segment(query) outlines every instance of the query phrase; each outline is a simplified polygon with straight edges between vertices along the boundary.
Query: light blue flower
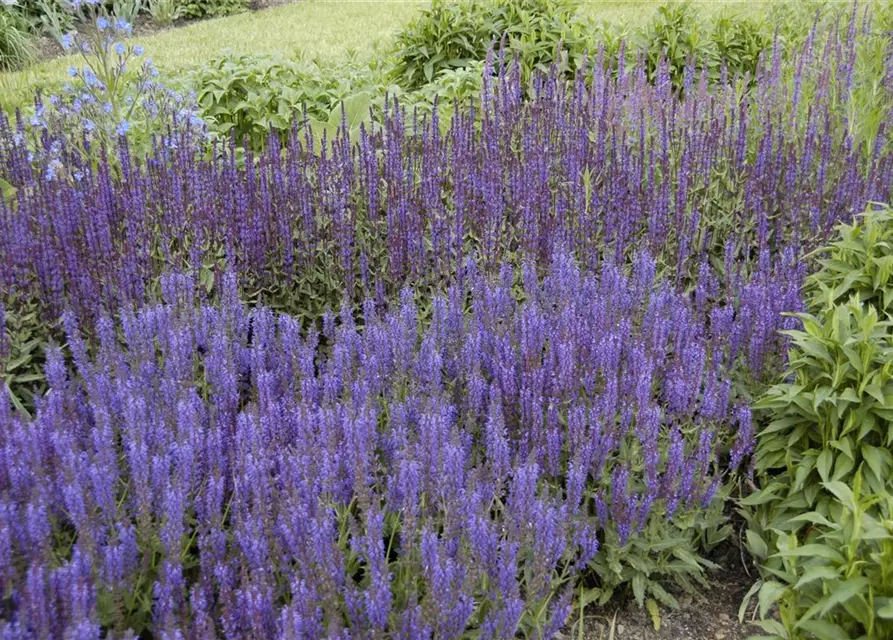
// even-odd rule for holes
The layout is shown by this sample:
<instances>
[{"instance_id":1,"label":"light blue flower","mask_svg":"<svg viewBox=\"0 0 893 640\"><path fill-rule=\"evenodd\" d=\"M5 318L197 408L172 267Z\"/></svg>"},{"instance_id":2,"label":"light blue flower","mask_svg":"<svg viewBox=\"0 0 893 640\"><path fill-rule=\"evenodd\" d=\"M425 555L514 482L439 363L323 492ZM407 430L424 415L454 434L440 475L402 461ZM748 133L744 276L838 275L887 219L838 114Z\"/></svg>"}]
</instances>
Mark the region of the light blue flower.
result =
<instances>
[{"instance_id":1,"label":"light blue flower","mask_svg":"<svg viewBox=\"0 0 893 640\"><path fill-rule=\"evenodd\" d=\"M96 26L100 31L104 31L108 28L109 24L108 20L104 17L99 17L96 22Z\"/></svg>"},{"instance_id":2,"label":"light blue flower","mask_svg":"<svg viewBox=\"0 0 893 640\"><path fill-rule=\"evenodd\" d=\"M123 56L126 50L125 46L121 43L117 43L113 46L115 51L119 56Z\"/></svg>"},{"instance_id":3,"label":"light blue flower","mask_svg":"<svg viewBox=\"0 0 893 640\"><path fill-rule=\"evenodd\" d=\"M71 33L67 33L62 36L61 40L61 44L64 50L66 51L72 47L73 43L73 37Z\"/></svg>"},{"instance_id":4,"label":"light blue flower","mask_svg":"<svg viewBox=\"0 0 893 640\"><path fill-rule=\"evenodd\" d=\"M144 50L142 46L140 45L136 45L133 50L135 55L137 56L141 56L143 54Z\"/></svg>"},{"instance_id":5,"label":"light blue flower","mask_svg":"<svg viewBox=\"0 0 893 640\"><path fill-rule=\"evenodd\" d=\"M87 132L92 132L95 128L95 124L91 119L87 118L85 118L83 122L84 128Z\"/></svg>"},{"instance_id":6,"label":"light blue flower","mask_svg":"<svg viewBox=\"0 0 893 640\"><path fill-rule=\"evenodd\" d=\"M110 102L106 102L103 106L103 111L104 109L105 113L111 114L113 110L113 106Z\"/></svg>"},{"instance_id":7,"label":"light blue flower","mask_svg":"<svg viewBox=\"0 0 893 640\"><path fill-rule=\"evenodd\" d=\"M115 25L117 30L124 33L130 34L132 31L132 27L127 21L122 18L118 18Z\"/></svg>"},{"instance_id":8,"label":"light blue flower","mask_svg":"<svg viewBox=\"0 0 893 640\"><path fill-rule=\"evenodd\" d=\"M72 66L68 68L68 75L71 77L77 77L78 73L78 69L76 67Z\"/></svg>"},{"instance_id":9,"label":"light blue flower","mask_svg":"<svg viewBox=\"0 0 893 640\"><path fill-rule=\"evenodd\" d=\"M122 120L118 126L116 130L117 134L121 136L125 135L129 129L129 124L126 120Z\"/></svg>"}]
</instances>

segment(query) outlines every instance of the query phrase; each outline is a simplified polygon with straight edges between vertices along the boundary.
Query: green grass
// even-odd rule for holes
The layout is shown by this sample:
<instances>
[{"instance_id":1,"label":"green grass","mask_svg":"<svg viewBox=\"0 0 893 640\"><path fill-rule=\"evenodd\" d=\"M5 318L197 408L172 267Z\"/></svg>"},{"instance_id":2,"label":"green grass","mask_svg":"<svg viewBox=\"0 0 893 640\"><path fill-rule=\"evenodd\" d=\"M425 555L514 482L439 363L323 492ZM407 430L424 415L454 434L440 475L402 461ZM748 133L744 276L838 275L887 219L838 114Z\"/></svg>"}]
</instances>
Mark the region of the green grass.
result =
<instances>
[{"instance_id":1,"label":"green grass","mask_svg":"<svg viewBox=\"0 0 893 640\"><path fill-rule=\"evenodd\" d=\"M239 52L263 52L290 55L300 53L332 62L351 53L359 56L372 55L376 43L388 41L396 31L429 2L420 0L302 0L295 3L262 11L203 21L137 38L165 76L173 76L178 71L203 62L227 49ZM0 73L0 107L9 110L30 104L36 91L50 92L58 89L65 82L66 70L76 61L72 56L43 61L16 73ZM581 13L597 20L620 22L635 26L648 20L662 0L609 0L582 2ZM701 0L694 3L703 14L729 10L745 14L757 14L777 0Z\"/></svg>"},{"instance_id":2,"label":"green grass","mask_svg":"<svg viewBox=\"0 0 893 640\"><path fill-rule=\"evenodd\" d=\"M418 1L325 1L303 0L296 3L251 13L202 21L136 38L164 75L172 75L178 71L203 62L228 49L238 52L264 52L291 55L298 53L327 60L336 60L354 52L358 55L370 55L375 43L390 36L427 3ZM30 103L36 90L55 90L64 83L68 67L78 62L75 57L67 56L42 62L16 73L0 73L0 106L9 109Z\"/></svg>"}]
</instances>

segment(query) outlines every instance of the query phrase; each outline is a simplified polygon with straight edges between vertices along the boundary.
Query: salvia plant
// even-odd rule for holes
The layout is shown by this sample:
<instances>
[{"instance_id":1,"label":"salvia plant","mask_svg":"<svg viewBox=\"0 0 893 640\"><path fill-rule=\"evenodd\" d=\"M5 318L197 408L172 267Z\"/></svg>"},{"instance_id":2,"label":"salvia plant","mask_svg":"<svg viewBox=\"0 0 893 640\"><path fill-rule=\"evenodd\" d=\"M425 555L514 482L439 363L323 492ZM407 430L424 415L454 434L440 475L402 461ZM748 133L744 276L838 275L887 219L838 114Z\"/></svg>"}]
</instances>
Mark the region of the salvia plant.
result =
<instances>
[{"instance_id":1,"label":"salvia plant","mask_svg":"<svg viewBox=\"0 0 893 640\"><path fill-rule=\"evenodd\" d=\"M209 140L188 111L164 110L142 141L112 101L103 140L89 128L72 95L27 117L0 118L0 352L12 402L0 401L0 615L9 636L368 637L553 637L573 606L627 592L652 611L705 580L710 550L730 532L722 508L735 487L788 472L802 475L767 491L748 505L787 508L781 489L833 524L815 535L857 535L832 500L843 482L862 482L877 496L891 467L880 437L888 416L889 340L878 308L853 297L816 310L803 286L809 253L868 202L890 199L893 157L886 136L893 101L893 55L865 67L859 42L871 28L854 12L830 28L816 19L796 52L777 39L750 75L721 70L718 81L691 56L678 77L667 54L611 57L603 48L581 58L573 81L559 63L530 74L504 50L486 56L476 103L455 102L445 127L441 107L414 110L390 95L374 123L358 122L343 104L313 121L305 112L256 151L235 137ZM768 608L796 569L768 547L800 531L768 515L748 540L778 580L761 597ZM758 410L787 414L751 458L757 426L748 407L788 350L788 395L771 391ZM887 590L871 585L866 592L820 604L826 614L874 603L858 623L882 630ZM119 70L138 53L95 18L96 54ZM106 75L74 69L87 94L126 86L124 69ZM856 550L821 572L842 584L864 565ZM877 133L867 146L852 117L867 104L876 117ZM791 427L782 456L771 436ZM857 250L876 255L880 231Z\"/></svg>"},{"instance_id":2,"label":"salvia plant","mask_svg":"<svg viewBox=\"0 0 893 640\"><path fill-rule=\"evenodd\" d=\"M743 286L784 287L800 255L868 201L888 198L893 156L884 144L867 157L845 129L845 111L837 97L846 90L846 77L821 73L823 60L848 52L833 31L821 47L818 32L803 51L798 86L788 85L780 64L761 71L753 90L740 95L735 85L709 85L705 74L689 73L689 99L680 102L666 72L657 83L648 82L644 60L616 77L597 61L570 86L548 75L534 82L534 97L526 100L516 63L491 61L476 111L457 107L445 134L435 113L425 119L389 100L379 126L366 128L355 145L343 129L333 139L326 136L323 153L309 154L313 136L297 122L285 146L274 140L249 162L238 164L232 143L219 143L207 154L205 140L192 131L181 131L143 157L131 157L127 148L81 172L80 181L46 180L46 169L29 161L24 122L1 124L0 169L9 188L2 215L3 288L30 291L56 313L70 306L83 317L102 304L108 309L148 299L154 276L170 266L209 269L223 261L239 273L250 297L261 294L269 303L311 313L381 286L384 295L412 282L436 286L452 277L465 256L478 253L486 269L517 256L548 258L556 241L563 243L589 268L606 256L627 256L641 246L660 256L660 267L681 287L694 292L700 281L704 301L716 302L722 292L739 301ZM806 107L797 87L815 96ZM127 248L135 243L148 249L136 255ZM66 203L51 214L46 202Z\"/></svg>"},{"instance_id":3,"label":"salvia plant","mask_svg":"<svg viewBox=\"0 0 893 640\"><path fill-rule=\"evenodd\" d=\"M349 304L322 319L321 331L263 307L247 310L238 299L237 278L226 275L219 305L200 305L201 286L186 276L165 276L160 283L166 303L98 322L99 341L92 358L72 313L63 317L74 368L68 368L59 349L49 349L46 373L50 389L31 420L23 420L3 402L0 486L4 546L0 561L8 633L44 636L151 630L154 635L301 637L379 636L453 638L472 628L482 637L552 637L568 616L575 578L590 571L608 588L618 569L633 577L639 595L671 600L658 579L669 563L627 562L622 550L648 529L666 534L663 546L642 556L670 554L690 578L708 566L683 541L696 529L709 529L704 510L722 508L717 494L725 474L736 471L752 445L749 411L730 392L729 367L746 344L702 323L692 301L655 277L654 261L642 255L629 276L607 263L598 277L584 275L570 257L559 255L542 280L533 265L488 278L469 260L462 279L431 300L427 320L408 289L387 312L369 298L357 320Z\"/></svg>"}]
</instances>

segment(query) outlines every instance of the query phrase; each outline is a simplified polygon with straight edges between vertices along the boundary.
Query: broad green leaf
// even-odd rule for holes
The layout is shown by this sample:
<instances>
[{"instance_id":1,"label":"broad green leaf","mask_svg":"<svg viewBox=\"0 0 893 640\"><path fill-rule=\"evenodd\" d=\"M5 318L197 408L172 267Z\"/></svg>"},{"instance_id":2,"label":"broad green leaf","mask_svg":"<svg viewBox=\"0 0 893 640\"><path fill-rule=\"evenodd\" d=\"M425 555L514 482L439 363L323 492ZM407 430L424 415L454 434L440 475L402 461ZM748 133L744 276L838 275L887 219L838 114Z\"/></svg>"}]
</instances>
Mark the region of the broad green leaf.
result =
<instances>
[{"instance_id":1,"label":"broad green leaf","mask_svg":"<svg viewBox=\"0 0 893 640\"><path fill-rule=\"evenodd\" d=\"M781 583L774 581L768 581L763 583L760 588L758 597L759 607L759 614L761 618L765 618L771 606L781 598L785 594L787 587Z\"/></svg>"},{"instance_id":2,"label":"broad green leaf","mask_svg":"<svg viewBox=\"0 0 893 640\"><path fill-rule=\"evenodd\" d=\"M759 534L752 530L748 529L746 532L746 536L748 545L748 549L757 559L765 559L768 555L768 546Z\"/></svg>"},{"instance_id":3,"label":"broad green leaf","mask_svg":"<svg viewBox=\"0 0 893 640\"><path fill-rule=\"evenodd\" d=\"M779 551L775 555L779 557L820 557L841 564L845 562L844 556L838 551L822 544L813 543L809 543L790 549Z\"/></svg>"},{"instance_id":4,"label":"broad green leaf","mask_svg":"<svg viewBox=\"0 0 893 640\"><path fill-rule=\"evenodd\" d=\"M794 586L794 589L800 589L805 585L816 580L833 580L839 577L837 572L832 567L825 565L808 567Z\"/></svg>"},{"instance_id":5,"label":"broad green leaf","mask_svg":"<svg viewBox=\"0 0 893 640\"><path fill-rule=\"evenodd\" d=\"M856 511L856 506L852 490L844 483L838 480L824 483L824 488L831 493L836 496L839 501L848 509L851 511Z\"/></svg>"},{"instance_id":6,"label":"broad green leaf","mask_svg":"<svg viewBox=\"0 0 893 640\"><path fill-rule=\"evenodd\" d=\"M812 634L819 640L849 640L850 636L843 628L838 625L828 621L818 619L808 620L796 626Z\"/></svg>"},{"instance_id":7,"label":"broad green leaf","mask_svg":"<svg viewBox=\"0 0 893 640\"><path fill-rule=\"evenodd\" d=\"M646 607L649 613L655 633L656 632L660 633L661 623L662 622L659 608L657 602L651 598L646 601Z\"/></svg>"},{"instance_id":8,"label":"broad green leaf","mask_svg":"<svg viewBox=\"0 0 893 640\"><path fill-rule=\"evenodd\" d=\"M832 452L827 448L822 450L817 459L816 464L816 468L823 482L828 483L834 459Z\"/></svg>"}]
</instances>

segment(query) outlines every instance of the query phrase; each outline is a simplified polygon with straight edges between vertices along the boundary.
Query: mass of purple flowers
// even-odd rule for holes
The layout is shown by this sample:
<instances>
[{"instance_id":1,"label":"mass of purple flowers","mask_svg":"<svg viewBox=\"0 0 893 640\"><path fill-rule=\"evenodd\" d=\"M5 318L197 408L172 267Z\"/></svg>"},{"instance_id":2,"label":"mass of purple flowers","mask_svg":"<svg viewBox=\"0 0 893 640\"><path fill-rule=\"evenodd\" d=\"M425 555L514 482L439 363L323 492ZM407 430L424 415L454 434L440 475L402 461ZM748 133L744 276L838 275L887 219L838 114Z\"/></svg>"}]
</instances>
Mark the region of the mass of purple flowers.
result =
<instances>
[{"instance_id":1,"label":"mass of purple flowers","mask_svg":"<svg viewBox=\"0 0 893 640\"><path fill-rule=\"evenodd\" d=\"M29 139L23 125L0 120L0 177L18 189L12 201L0 202L0 291L28 291L57 314L70 308L83 317L152 298L158 274L172 268L193 271L226 263L252 291L289 288L312 270L323 268L343 293L357 299L378 288L393 296L404 286L450 280L469 254L489 270L518 255L548 261L556 245L569 248L585 268L595 268L604 257L620 258L644 247L661 258L662 271L682 287L709 270L735 290L751 279L770 279L841 220L864 208L866 202L887 200L893 183L893 156L885 139L889 113L882 121L869 154L848 125L856 52L845 32L812 33L798 57L783 67L777 53L746 93L734 82L712 85L692 71L681 101L664 71L650 83L643 59L634 68L614 70L600 57L569 86L553 75L539 78L529 98L513 64L489 63L481 107L476 110L458 105L445 135L435 117L423 122L391 104L381 124L370 128L354 146L342 135L315 155L309 129L296 131L283 150L274 138L259 157L246 150L243 163L234 147L205 150L206 140L185 130L165 139L145 158L131 158L125 145L118 158L96 160L58 150L68 169L50 180L29 161ZM35 144L59 145L46 131ZM796 69L795 83L782 70Z\"/></svg>"},{"instance_id":2,"label":"mass of purple flowers","mask_svg":"<svg viewBox=\"0 0 893 640\"><path fill-rule=\"evenodd\" d=\"M66 348L47 347L48 389L29 418L0 399L0 628L7 637L114 637L148 630L162 638L457 638L470 628L481 638L551 637L566 623L576 586L607 547L622 548L642 532L721 505L724 483L745 470L753 439L747 385L767 379L784 351L784 312L802 309L803 256L839 221L890 195L893 179L886 114L867 147L847 121L855 80L855 28L813 32L783 66L778 45L756 76L710 84L691 67L681 94L673 89L665 64L649 79L644 58L630 68L595 56L571 84L553 72L523 87L516 63L489 59L479 107L457 104L449 125L409 114L396 103L352 145L345 130L316 149L309 128L296 127L284 148L274 136L264 152L213 146L189 128L172 128L146 157L131 155L122 130L117 156L88 156L44 128L38 137L0 115L0 176L14 192L0 204L0 292L14 314L17 300L38 301L45 318L63 325ZM34 147L53 150L54 171L49 175Z\"/></svg>"},{"instance_id":3,"label":"mass of purple flowers","mask_svg":"<svg viewBox=\"0 0 893 640\"><path fill-rule=\"evenodd\" d=\"M50 390L31 422L4 413L0 456L3 526L0 579L14 606L10 630L60 638L72 629L96 637L100 620L118 631L153 597L153 627L171 637L212 637L215 629L228 637L317 637L392 631L402 638L455 637L471 625L485 637L507 637L536 604L554 598L546 623L564 623L568 581L598 553L600 536L625 540L650 520L709 505L723 475L716 456L729 443L734 466L750 447L749 414L732 411L728 370L743 348L747 328L718 309L709 329L691 301L654 279L654 262L640 256L632 278L606 263L599 277L585 276L569 257L559 256L541 283L528 266L491 282L469 262L462 282L432 301L425 329L410 290L385 313L370 298L363 307L361 331L348 307L324 318L321 331L303 329L292 317L241 305L233 276L218 306L196 305L196 285L185 276L167 276L161 283L167 303L98 322L99 346L91 358L72 314L64 318L75 369L68 370L58 350L51 351L47 368ZM515 275L525 280L522 303L512 285Z\"/></svg>"}]
</instances>

